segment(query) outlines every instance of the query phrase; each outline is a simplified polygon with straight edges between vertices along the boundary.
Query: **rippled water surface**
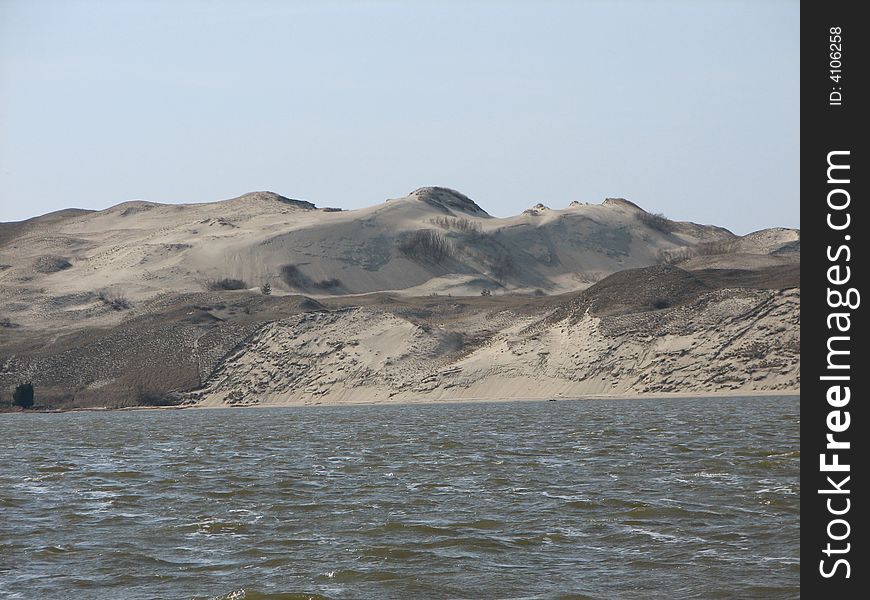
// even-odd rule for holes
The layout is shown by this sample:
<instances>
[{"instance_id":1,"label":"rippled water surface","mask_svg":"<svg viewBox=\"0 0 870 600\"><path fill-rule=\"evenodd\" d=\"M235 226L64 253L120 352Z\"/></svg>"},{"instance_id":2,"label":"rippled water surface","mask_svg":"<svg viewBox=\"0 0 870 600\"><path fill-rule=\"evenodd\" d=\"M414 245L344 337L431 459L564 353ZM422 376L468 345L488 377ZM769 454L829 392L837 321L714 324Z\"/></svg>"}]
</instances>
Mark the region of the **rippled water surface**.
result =
<instances>
[{"instance_id":1,"label":"rippled water surface","mask_svg":"<svg viewBox=\"0 0 870 600\"><path fill-rule=\"evenodd\" d=\"M570 401L530 403L332 407L0 415L0 597L7 598L488 598L793 598L799 596L799 401L791 396L768 398Z\"/></svg>"}]
</instances>

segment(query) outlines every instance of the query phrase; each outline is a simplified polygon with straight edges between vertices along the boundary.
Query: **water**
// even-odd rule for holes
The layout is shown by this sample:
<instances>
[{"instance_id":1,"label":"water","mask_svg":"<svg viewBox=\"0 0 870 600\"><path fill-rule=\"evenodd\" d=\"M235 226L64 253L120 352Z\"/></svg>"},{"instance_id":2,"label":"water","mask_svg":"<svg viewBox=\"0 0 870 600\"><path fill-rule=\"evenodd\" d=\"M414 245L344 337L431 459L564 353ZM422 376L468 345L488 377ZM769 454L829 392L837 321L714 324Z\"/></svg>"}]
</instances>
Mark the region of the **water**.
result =
<instances>
[{"instance_id":1,"label":"water","mask_svg":"<svg viewBox=\"0 0 870 600\"><path fill-rule=\"evenodd\" d=\"M7 598L403 598L790 598L799 597L799 401L792 397L553 402L453 405L332 407L0 415L0 597Z\"/></svg>"}]
</instances>

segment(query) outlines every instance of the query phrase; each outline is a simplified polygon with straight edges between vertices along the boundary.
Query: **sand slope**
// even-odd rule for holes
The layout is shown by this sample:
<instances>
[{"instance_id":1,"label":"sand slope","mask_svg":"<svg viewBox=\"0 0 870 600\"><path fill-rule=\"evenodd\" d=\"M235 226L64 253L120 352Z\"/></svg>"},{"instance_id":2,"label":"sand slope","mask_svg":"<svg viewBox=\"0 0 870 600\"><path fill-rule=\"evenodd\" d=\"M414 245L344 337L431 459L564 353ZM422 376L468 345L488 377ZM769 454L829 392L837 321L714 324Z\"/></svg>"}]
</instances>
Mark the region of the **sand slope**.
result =
<instances>
[{"instance_id":1,"label":"sand slope","mask_svg":"<svg viewBox=\"0 0 870 600\"><path fill-rule=\"evenodd\" d=\"M297 316L268 323L216 369L203 388L189 395L188 400L207 406L521 398L548 398L686 392L796 391L799 387L799 291L746 288L697 289L680 305L667 309L624 312L601 316L595 309L594 295L585 295L538 314L495 307L435 323L404 317L377 306Z\"/></svg>"}]
</instances>

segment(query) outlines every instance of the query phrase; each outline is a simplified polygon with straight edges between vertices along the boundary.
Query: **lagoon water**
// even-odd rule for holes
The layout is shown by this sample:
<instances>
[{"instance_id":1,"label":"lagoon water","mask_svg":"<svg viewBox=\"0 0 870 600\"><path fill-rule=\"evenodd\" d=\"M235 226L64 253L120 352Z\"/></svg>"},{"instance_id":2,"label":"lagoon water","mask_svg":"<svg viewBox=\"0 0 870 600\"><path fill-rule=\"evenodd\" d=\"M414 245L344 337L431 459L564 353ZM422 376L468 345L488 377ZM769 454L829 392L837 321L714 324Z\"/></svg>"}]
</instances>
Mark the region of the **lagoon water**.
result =
<instances>
[{"instance_id":1,"label":"lagoon water","mask_svg":"<svg viewBox=\"0 0 870 600\"><path fill-rule=\"evenodd\" d=\"M795 397L535 402L0 415L0 598L222 599L297 598L791 598L799 597L799 400Z\"/></svg>"}]
</instances>

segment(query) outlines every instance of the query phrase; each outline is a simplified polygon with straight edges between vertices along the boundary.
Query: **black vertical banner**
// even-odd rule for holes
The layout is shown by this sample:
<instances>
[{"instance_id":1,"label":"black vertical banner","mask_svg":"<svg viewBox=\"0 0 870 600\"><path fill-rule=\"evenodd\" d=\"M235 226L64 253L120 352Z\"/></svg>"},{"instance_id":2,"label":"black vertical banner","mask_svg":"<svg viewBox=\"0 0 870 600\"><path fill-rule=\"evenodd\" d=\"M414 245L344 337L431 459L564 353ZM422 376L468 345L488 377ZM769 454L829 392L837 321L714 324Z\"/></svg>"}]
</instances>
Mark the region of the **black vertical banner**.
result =
<instances>
[{"instance_id":1,"label":"black vertical banner","mask_svg":"<svg viewBox=\"0 0 870 600\"><path fill-rule=\"evenodd\" d=\"M804 598L865 598L870 587L869 533L866 528L870 482L866 459L870 452L870 420L868 384L870 365L867 360L866 295L870 269L867 259L867 232L870 226L866 211L868 168L866 113L870 110L865 79L870 70L866 52L870 24L859 16L858 2L803 2L801 8L801 218L802 241L801 374L801 587Z\"/></svg>"}]
</instances>

